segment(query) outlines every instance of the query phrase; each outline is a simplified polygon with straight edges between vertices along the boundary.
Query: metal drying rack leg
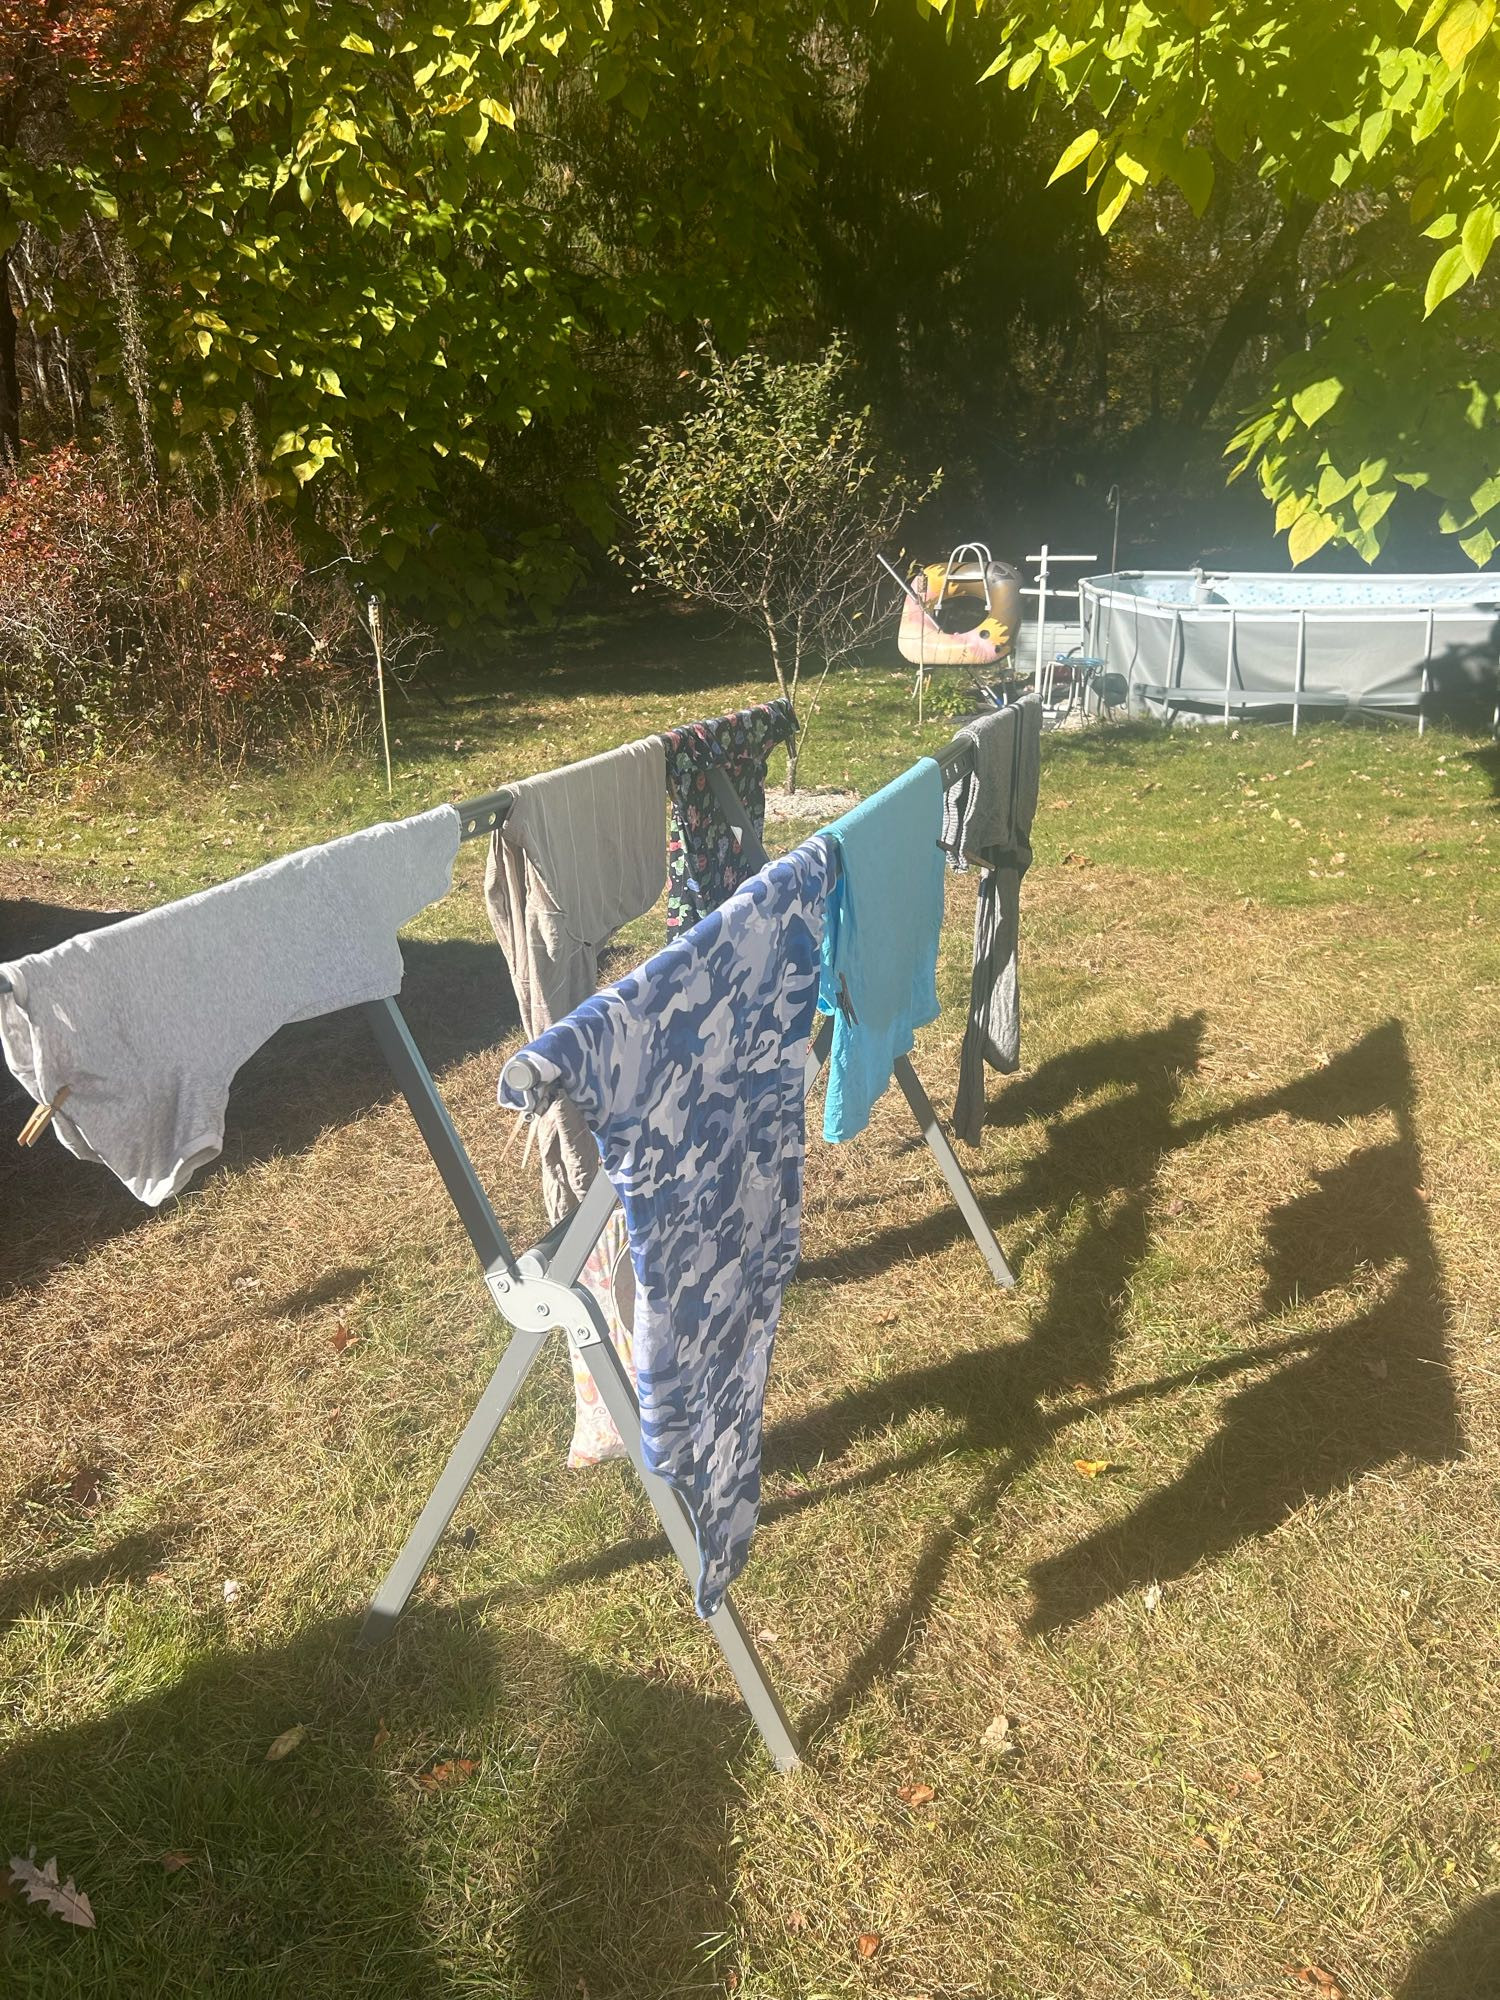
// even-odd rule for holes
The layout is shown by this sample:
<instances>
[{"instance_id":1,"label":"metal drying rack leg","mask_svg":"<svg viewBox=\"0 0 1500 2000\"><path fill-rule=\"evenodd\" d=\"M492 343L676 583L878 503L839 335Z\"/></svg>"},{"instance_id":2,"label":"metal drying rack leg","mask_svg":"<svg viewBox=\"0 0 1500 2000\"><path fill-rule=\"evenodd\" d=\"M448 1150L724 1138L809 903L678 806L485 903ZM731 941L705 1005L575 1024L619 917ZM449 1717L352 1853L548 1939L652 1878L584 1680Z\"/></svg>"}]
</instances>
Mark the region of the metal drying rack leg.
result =
<instances>
[{"instance_id":1,"label":"metal drying rack leg","mask_svg":"<svg viewBox=\"0 0 1500 2000\"><path fill-rule=\"evenodd\" d=\"M587 1364L688 1581L695 1585L700 1561L692 1520L680 1495L645 1465L638 1407L629 1377L605 1331L596 1302L576 1282L618 1198L601 1170L572 1215L517 1260L425 1063L394 999L368 1004L365 1013L473 1244L495 1307L512 1328L511 1339L406 1542L372 1599L360 1635L361 1645L376 1645L390 1634L548 1338L560 1332L572 1340ZM790 1770L799 1764L798 1749L784 1710L730 1597L707 1622L778 1770Z\"/></svg>"}]
</instances>

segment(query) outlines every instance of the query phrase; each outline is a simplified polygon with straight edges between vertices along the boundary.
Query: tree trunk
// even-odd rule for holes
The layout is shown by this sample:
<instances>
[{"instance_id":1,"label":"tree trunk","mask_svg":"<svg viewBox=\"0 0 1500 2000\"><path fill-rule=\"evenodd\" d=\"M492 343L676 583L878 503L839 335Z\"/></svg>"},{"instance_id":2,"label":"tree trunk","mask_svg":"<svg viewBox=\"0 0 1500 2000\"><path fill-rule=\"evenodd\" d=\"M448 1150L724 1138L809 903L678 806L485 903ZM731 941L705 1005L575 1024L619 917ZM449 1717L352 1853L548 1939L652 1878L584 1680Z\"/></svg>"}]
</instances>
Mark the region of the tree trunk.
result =
<instances>
[{"instance_id":1,"label":"tree trunk","mask_svg":"<svg viewBox=\"0 0 1500 2000\"><path fill-rule=\"evenodd\" d=\"M1306 197L1293 197L1272 240L1253 267L1204 354L1172 421L1177 430L1200 429L1207 421L1247 343L1261 330L1273 295L1286 278L1319 205Z\"/></svg>"},{"instance_id":2,"label":"tree trunk","mask_svg":"<svg viewBox=\"0 0 1500 2000\"><path fill-rule=\"evenodd\" d=\"M761 608L779 692L782 698L791 703L793 688L788 683L782 658L780 640L776 625L768 606L763 601ZM787 791L795 794L797 783L798 744L795 738L788 745Z\"/></svg>"},{"instance_id":3,"label":"tree trunk","mask_svg":"<svg viewBox=\"0 0 1500 2000\"><path fill-rule=\"evenodd\" d=\"M7 250L0 258L0 463L12 468L19 462L21 442L21 392L17 367L17 325L11 281L10 254Z\"/></svg>"}]
</instances>

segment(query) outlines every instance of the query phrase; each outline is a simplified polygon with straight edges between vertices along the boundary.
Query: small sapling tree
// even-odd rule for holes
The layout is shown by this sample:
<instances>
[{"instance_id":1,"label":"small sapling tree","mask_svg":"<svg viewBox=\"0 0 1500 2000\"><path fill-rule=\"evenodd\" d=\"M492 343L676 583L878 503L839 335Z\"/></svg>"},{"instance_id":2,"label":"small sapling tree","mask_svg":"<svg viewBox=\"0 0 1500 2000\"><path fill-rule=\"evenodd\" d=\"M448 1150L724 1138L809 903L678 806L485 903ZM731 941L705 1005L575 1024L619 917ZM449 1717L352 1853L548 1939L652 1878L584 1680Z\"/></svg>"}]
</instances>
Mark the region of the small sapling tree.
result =
<instances>
[{"instance_id":1,"label":"small sapling tree","mask_svg":"<svg viewBox=\"0 0 1500 2000\"><path fill-rule=\"evenodd\" d=\"M720 609L765 637L778 690L795 705L804 666L823 675L871 637L871 614L881 594L875 551L892 540L908 512L934 490L938 476L920 483L881 464L868 410L854 406L847 393L847 359L836 341L812 362L775 363L754 349L730 361L706 344L690 410L674 422L648 428L622 476L621 495L633 538L615 553L644 581ZM796 790L800 738L789 747L787 786Z\"/></svg>"}]
</instances>

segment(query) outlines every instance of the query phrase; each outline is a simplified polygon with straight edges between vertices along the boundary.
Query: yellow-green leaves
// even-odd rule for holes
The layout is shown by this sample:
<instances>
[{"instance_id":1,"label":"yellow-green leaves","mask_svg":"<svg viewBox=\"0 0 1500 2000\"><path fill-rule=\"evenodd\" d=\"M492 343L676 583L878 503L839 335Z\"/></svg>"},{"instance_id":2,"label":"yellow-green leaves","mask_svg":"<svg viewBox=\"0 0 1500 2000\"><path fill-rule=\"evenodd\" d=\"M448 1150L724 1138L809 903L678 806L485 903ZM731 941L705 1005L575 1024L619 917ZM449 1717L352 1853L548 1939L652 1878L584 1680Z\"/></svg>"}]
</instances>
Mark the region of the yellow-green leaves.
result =
<instances>
[{"instance_id":1,"label":"yellow-green leaves","mask_svg":"<svg viewBox=\"0 0 1500 2000\"><path fill-rule=\"evenodd\" d=\"M1293 395L1291 399L1293 409L1302 422L1310 428L1335 405L1343 391L1343 383L1338 376L1330 376L1305 387Z\"/></svg>"},{"instance_id":2,"label":"yellow-green leaves","mask_svg":"<svg viewBox=\"0 0 1500 2000\"><path fill-rule=\"evenodd\" d=\"M1471 274L1478 277L1487 259L1495 238L1497 217L1494 205L1485 200L1472 210L1466 220L1462 231L1461 246Z\"/></svg>"},{"instance_id":3,"label":"yellow-green leaves","mask_svg":"<svg viewBox=\"0 0 1500 2000\"><path fill-rule=\"evenodd\" d=\"M1495 17L1495 0L1454 0L1438 27L1437 42L1439 52L1450 70L1458 69L1489 32Z\"/></svg>"},{"instance_id":4,"label":"yellow-green leaves","mask_svg":"<svg viewBox=\"0 0 1500 2000\"><path fill-rule=\"evenodd\" d=\"M1214 167L1209 153L1200 146L1184 146L1173 160L1171 168L1172 176L1197 217L1205 214L1214 184Z\"/></svg>"},{"instance_id":5,"label":"yellow-green leaves","mask_svg":"<svg viewBox=\"0 0 1500 2000\"><path fill-rule=\"evenodd\" d=\"M1469 281L1473 274L1462 241L1452 245L1437 259L1428 275L1424 296L1424 316L1429 316L1447 299Z\"/></svg>"},{"instance_id":6,"label":"yellow-green leaves","mask_svg":"<svg viewBox=\"0 0 1500 2000\"><path fill-rule=\"evenodd\" d=\"M1132 183L1112 160L1104 173L1099 192L1096 218L1100 234L1106 234L1132 194Z\"/></svg>"},{"instance_id":7,"label":"yellow-green leaves","mask_svg":"<svg viewBox=\"0 0 1500 2000\"><path fill-rule=\"evenodd\" d=\"M1294 565L1300 565L1324 547L1338 533L1336 521L1314 508L1310 508L1295 519L1288 537L1288 550Z\"/></svg>"},{"instance_id":8,"label":"yellow-green leaves","mask_svg":"<svg viewBox=\"0 0 1500 2000\"><path fill-rule=\"evenodd\" d=\"M1090 128L1075 137L1064 150L1049 178L1049 186L1075 169L1087 160L1099 142L1100 136L1096 128Z\"/></svg>"}]
</instances>

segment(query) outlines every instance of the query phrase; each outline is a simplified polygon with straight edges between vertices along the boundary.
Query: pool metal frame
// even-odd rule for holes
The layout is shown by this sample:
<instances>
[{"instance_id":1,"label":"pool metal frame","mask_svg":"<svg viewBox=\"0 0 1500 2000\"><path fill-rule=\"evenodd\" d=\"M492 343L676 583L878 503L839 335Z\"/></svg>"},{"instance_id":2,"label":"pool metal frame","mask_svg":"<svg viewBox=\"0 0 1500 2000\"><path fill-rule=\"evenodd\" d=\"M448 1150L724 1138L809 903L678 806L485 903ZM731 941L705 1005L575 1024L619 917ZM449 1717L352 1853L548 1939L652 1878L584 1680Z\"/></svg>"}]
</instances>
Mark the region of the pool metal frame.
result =
<instances>
[{"instance_id":1,"label":"pool metal frame","mask_svg":"<svg viewBox=\"0 0 1500 2000\"><path fill-rule=\"evenodd\" d=\"M1133 659L1127 677L1128 701L1138 687L1148 706L1160 706L1164 725L1171 724L1174 708L1216 705L1220 690L1215 684L1183 685L1188 625L1225 627L1222 711L1225 724L1257 710L1290 708L1292 733L1297 734L1303 709L1368 711L1377 714L1415 714L1419 733L1425 732L1427 700L1434 691L1431 670L1440 620L1492 615L1500 628L1500 575L1475 571L1476 598L1362 604L1309 601L1303 604L1175 603L1140 591L1111 589L1116 580L1269 583L1284 587L1291 581L1286 574L1269 572L1126 571L1083 579L1078 587L1086 653L1108 668L1108 611L1127 606L1139 616L1171 621L1165 682L1145 681ZM1308 625L1352 622L1387 625L1409 621L1424 628L1419 687L1412 690L1361 693L1307 684ZM1295 655L1290 689L1253 689L1238 681L1240 631L1249 624L1295 626ZM1455 577L1409 572L1379 579L1394 586L1451 583ZM1492 732L1500 734L1500 666L1497 662ZM1314 591L1323 577L1296 579Z\"/></svg>"}]
</instances>

